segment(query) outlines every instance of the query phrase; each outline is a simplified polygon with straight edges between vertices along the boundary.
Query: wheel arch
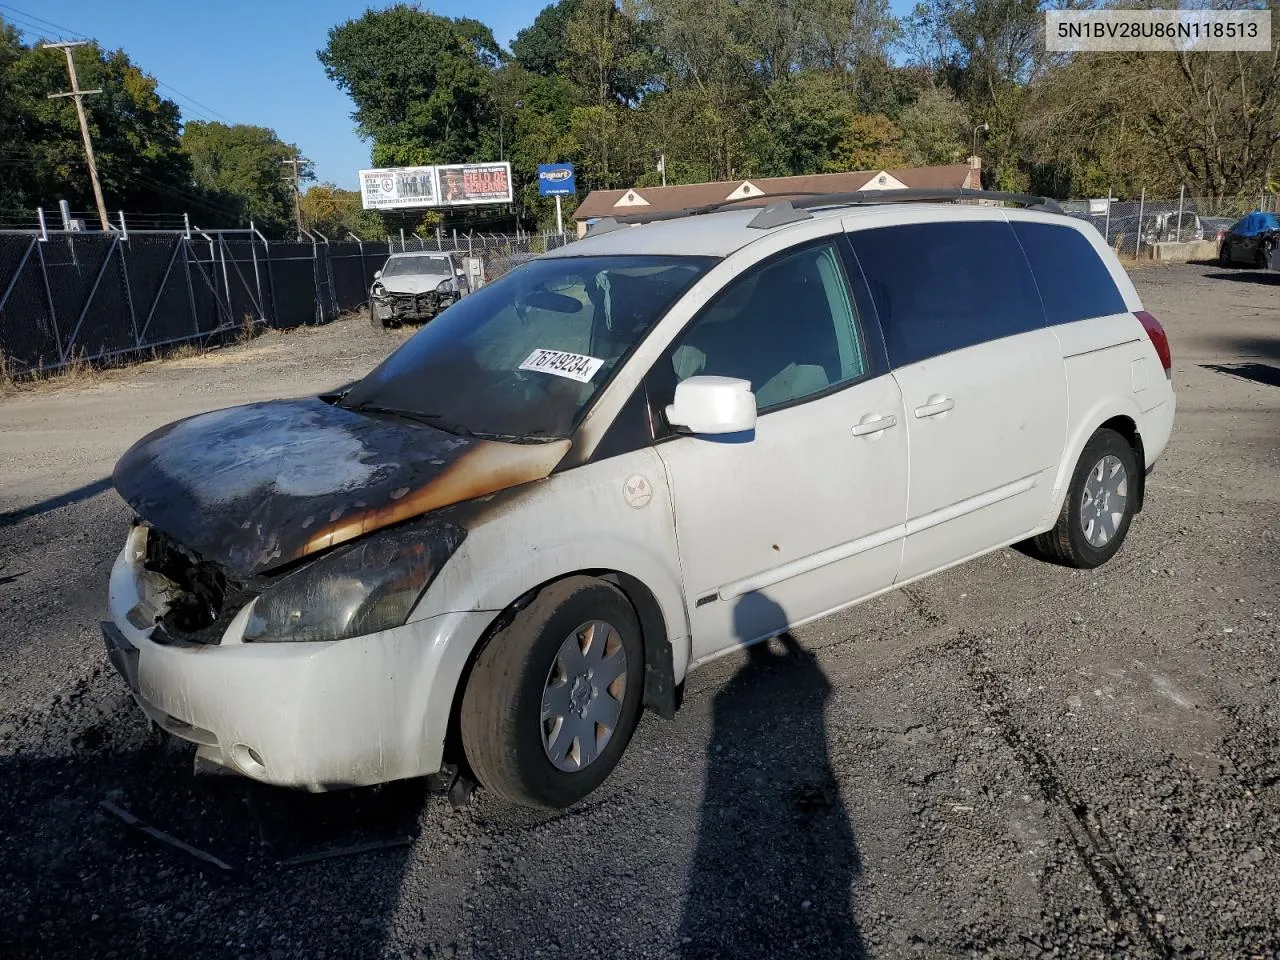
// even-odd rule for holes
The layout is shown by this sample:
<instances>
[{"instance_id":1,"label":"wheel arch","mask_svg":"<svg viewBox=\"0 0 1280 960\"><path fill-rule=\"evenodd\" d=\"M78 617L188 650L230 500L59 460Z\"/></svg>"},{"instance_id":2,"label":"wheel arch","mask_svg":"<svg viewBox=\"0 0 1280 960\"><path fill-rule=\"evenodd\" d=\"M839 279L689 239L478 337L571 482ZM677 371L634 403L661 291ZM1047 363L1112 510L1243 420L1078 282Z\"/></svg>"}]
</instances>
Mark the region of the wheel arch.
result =
<instances>
[{"instance_id":1,"label":"wheel arch","mask_svg":"<svg viewBox=\"0 0 1280 960\"><path fill-rule=\"evenodd\" d=\"M541 592L554 584L575 576L588 576L612 585L621 591L635 612L640 625L644 650L644 686L641 704L666 720L673 719L678 708L682 687L675 682L676 655L661 606L653 590L640 578L622 571L605 568L589 568L564 572L546 580L522 594L494 616L479 640L470 651L452 693L443 754L445 761L461 765L465 760L461 741L460 718L462 699L476 662L491 638L514 620L515 616Z\"/></svg>"},{"instance_id":2,"label":"wheel arch","mask_svg":"<svg viewBox=\"0 0 1280 960\"><path fill-rule=\"evenodd\" d=\"M1139 427L1133 418L1124 414L1111 417L1097 426L1088 436L1092 436L1098 429L1109 429L1121 435L1129 444L1133 450L1138 468L1138 475L1133 479L1136 488L1134 511L1135 515L1143 509L1145 498L1146 464L1143 442Z\"/></svg>"},{"instance_id":3,"label":"wheel arch","mask_svg":"<svg viewBox=\"0 0 1280 960\"><path fill-rule=\"evenodd\" d=\"M1104 428L1113 430L1123 436L1134 450L1139 469L1135 482L1137 488L1135 514L1142 509L1145 498L1145 475L1146 471L1145 450L1139 425L1140 414L1136 404L1105 400L1100 402L1087 414L1074 421L1080 425L1074 432L1069 433L1062 460L1059 466L1049 507L1040 525L1041 530L1051 529L1061 510L1070 485L1071 478L1085 446L1097 430Z\"/></svg>"}]
</instances>

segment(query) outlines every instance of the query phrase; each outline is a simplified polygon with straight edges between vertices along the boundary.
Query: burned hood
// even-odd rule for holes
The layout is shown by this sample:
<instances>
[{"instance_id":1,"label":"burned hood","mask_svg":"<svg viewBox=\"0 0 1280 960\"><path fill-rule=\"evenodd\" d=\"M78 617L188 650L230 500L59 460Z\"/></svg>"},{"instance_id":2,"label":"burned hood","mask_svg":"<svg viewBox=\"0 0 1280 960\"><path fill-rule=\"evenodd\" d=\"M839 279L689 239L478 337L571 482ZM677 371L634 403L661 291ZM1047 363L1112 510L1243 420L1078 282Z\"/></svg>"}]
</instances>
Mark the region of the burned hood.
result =
<instances>
[{"instance_id":1,"label":"burned hood","mask_svg":"<svg viewBox=\"0 0 1280 960\"><path fill-rule=\"evenodd\" d=\"M427 425L359 413L313 398L256 403L202 414L167 425L142 438L120 458L112 477L116 490L141 518L200 555L243 577L271 569L377 529L453 504L548 476L568 448L568 440L536 444L517 444L457 436Z\"/></svg>"}]
</instances>

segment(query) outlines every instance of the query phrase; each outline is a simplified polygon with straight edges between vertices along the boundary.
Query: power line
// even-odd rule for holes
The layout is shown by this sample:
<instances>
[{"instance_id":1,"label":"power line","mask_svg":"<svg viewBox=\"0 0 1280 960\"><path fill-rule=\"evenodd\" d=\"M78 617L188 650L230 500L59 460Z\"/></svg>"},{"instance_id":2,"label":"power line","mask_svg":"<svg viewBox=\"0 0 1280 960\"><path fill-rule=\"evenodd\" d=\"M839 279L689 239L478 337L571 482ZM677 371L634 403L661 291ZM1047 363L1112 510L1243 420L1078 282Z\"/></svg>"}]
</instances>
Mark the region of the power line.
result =
<instances>
[{"instance_id":1,"label":"power line","mask_svg":"<svg viewBox=\"0 0 1280 960\"><path fill-rule=\"evenodd\" d=\"M217 117L228 123L233 123L229 118L215 110L203 104L169 84L156 79L157 85L165 88L171 91L178 96L206 112L206 115L212 115L212 117Z\"/></svg>"},{"instance_id":2,"label":"power line","mask_svg":"<svg viewBox=\"0 0 1280 960\"><path fill-rule=\"evenodd\" d=\"M0 3L0 8L25 18L31 27L31 21L44 25L44 27L36 28L37 32L48 26L74 39L88 39L85 35L77 33L65 27L19 9L4 3Z\"/></svg>"},{"instance_id":3,"label":"power line","mask_svg":"<svg viewBox=\"0 0 1280 960\"><path fill-rule=\"evenodd\" d=\"M88 39L86 35L78 33L68 28L20 10L7 4L0 3L0 8L25 18L25 25L31 32L42 33L45 27L51 28L72 39ZM233 123L229 118L199 101L170 84L152 76L158 86L163 87L195 107L197 113L202 111L210 119L219 118L228 123ZM44 25L39 28L36 23Z\"/></svg>"}]
</instances>

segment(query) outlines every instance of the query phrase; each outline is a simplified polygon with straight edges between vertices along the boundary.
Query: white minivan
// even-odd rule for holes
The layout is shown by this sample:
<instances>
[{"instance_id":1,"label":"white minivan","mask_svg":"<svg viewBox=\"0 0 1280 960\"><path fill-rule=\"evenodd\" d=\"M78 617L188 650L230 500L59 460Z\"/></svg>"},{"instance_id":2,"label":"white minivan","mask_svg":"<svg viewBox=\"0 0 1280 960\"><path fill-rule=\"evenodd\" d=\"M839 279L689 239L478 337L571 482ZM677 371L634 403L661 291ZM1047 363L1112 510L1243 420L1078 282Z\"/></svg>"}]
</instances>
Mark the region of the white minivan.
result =
<instances>
[{"instance_id":1,"label":"white minivan","mask_svg":"<svg viewBox=\"0 0 1280 960\"><path fill-rule=\"evenodd\" d=\"M172 423L142 439L120 459L113 481L138 516L111 574L107 648L142 709L165 730L199 745L198 756L264 782L320 790L453 771L514 802L559 809L589 794L618 763L644 706L670 719L688 672L711 659L1006 545L1027 541L1047 560L1093 568L1115 555L1144 500L1145 477L1170 438L1175 405L1167 337L1095 230L1018 196L977 194L1010 206L821 197L624 227L614 222L479 289L441 314L349 390L219 410Z\"/></svg>"}]
</instances>

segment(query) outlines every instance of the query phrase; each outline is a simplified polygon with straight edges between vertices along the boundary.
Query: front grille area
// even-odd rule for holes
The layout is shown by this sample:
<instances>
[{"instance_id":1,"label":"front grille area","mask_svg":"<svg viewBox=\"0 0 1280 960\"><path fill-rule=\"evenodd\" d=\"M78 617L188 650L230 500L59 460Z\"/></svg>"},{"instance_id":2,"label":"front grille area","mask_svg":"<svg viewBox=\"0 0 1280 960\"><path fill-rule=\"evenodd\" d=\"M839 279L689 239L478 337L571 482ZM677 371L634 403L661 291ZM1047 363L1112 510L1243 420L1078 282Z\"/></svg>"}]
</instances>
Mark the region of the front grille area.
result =
<instances>
[{"instance_id":1,"label":"front grille area","mask_svg":"<svg viewBox=\"0 0 1280 960\"><path fill-rule=\"evenodd\" d=\"M166 534L150 527L147 537L143 568L168 580L177 590L156 625L152 640L158 643L216 645L237 612L257 595L248 585L232 577L218 564L204 560Z\"/></svg>"}]
</instances>

